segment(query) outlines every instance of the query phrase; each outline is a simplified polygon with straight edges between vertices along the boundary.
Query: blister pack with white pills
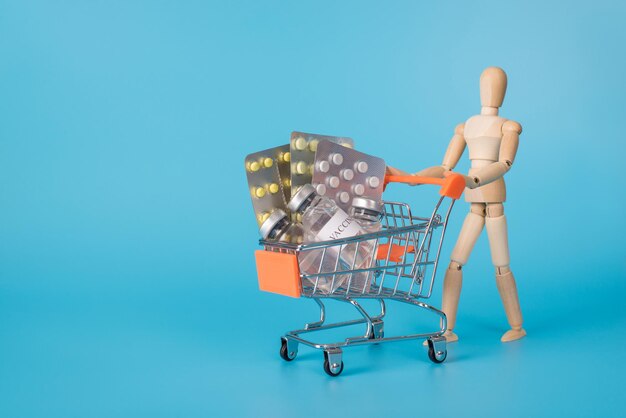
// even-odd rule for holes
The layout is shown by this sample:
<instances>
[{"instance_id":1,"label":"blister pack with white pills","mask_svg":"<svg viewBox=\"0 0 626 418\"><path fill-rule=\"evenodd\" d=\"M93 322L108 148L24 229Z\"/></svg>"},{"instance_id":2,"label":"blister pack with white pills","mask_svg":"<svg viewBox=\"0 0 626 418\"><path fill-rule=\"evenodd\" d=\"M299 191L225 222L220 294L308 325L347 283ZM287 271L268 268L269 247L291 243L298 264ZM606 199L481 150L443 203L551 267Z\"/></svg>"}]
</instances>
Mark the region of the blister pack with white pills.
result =
<instances>
[{"instance_id":1,"label":"blister pack with white pills","mask_svg":"<svg viewBox=\"0 0 626 418\"><path fill-rule=\"evenodd\" d=\"M354 148L354 141L350 138L321 135L298 132L292 132L290 144L291 166L291 189L294 194L304 185L312 183L313 169L313 165L318 145L323 142L331 142L349 148Z\"/></svg>"},{"instance_id":2,"label":"blister pack with white pills","mask_svg":"<svg viewBox=\"0 0 626 418\"><path fill-rule=\"evenodd\" d=\"M365 197L379 202L382 198L386 165L384 160L331 142L326 141L318 144L314 162L314 166L312 184L320 195L326 196L334 200L341 209L348 213L354 197Z\"/></svg>"},{"instance_id":3,"label":"blister pack with white pills","mask_svg":"<svg viewBox=\"0 0 626 418\"><path fill-rule=\"evenodd\" d=\"M286 205L290 198L290 156L289 145L285 145L250 154L245 157L245 167L249 189L257 222L263 235L263 224L269 221L272 214L276 212L275 217L280 213L284 214L288 212Z\"/></svg>"}]
</instances>

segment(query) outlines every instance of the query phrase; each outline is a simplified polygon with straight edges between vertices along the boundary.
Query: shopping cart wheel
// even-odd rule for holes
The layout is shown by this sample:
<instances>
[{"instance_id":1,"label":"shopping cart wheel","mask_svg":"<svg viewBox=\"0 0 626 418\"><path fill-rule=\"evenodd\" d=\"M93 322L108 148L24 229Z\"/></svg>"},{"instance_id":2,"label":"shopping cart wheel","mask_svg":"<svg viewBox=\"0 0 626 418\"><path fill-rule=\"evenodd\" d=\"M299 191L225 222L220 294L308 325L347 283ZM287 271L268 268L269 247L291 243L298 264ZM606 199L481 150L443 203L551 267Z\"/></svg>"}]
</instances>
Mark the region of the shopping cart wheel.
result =
<instances>
[{"instance_id":1,"label":"shopping cart wheel","mask_svg":"<svg viewBox=\"0 0 626 418\"><path fill-rule=\"evenodd\" d=\"M291 361L296 358L297 354L297 342L290 347L290 345L287 339L281 337L281 343L280 354L281 358L285 360L286 361Z\"/></svg>"},{"instance_id":2,"label":"shopping cart wheel","mask_svg":"<svg viewBox=\"0 0 626 418\"><path fill-rule=\"evenodd\" d=\"M431 361L438 364L444 362L447 356L447 350L445 347L445 336L443 341L433 341L433 339L428 339L428 355Z\"/></svg>"},{"instance_id":3,"label":"shopping cart wheel","mask_svg":"<svg viewBox=\"0 0 626 418\"><path fill-rule=\"evenodd\" d=\"M344 365L343 361L341 359L341 350L330 350L328 351L324 351L324 371L330 376L334 377L339 375L343 371Z\"/></svg>"}]
</instances>

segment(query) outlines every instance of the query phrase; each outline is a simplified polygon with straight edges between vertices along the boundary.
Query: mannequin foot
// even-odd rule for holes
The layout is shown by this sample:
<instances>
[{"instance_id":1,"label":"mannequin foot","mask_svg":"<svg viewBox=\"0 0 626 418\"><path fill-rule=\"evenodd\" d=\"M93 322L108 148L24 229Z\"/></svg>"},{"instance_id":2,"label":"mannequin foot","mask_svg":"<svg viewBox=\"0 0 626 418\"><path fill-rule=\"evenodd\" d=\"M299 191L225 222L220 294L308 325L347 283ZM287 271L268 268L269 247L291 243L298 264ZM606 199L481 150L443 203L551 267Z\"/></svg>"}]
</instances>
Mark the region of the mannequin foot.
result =
<instances>
[{"instance_id":1,"label":"mannequin foot","mask_svg":"<svg viewBox=\"0 0 626 418\"><path fill-rule=\"evenodd\" d=\"M522 328L518 328L520 329L513 329L509 330L505 333L503 335L501 338L502 343L503 342L508 342L520 339L526 336L526 331Z\"/></svg>"},{"instance_id":2,"label":"mannequin foot","mask_svg":"<svg viewBox=\"0 0 626 418\"><path fill-rule=\"evenodd\" d=\"M446 338L446 342L449 343L458 341L459 338L458 337L455 333L450 330L448 330L442 335ZM423 343L424 346L428 346L428 340L425 340Z\"/></svg>"},{"instance_id":3,"label":"mannequin foot","mask_svg":"<svg viewBox=\"0 0 626 418\"><path fill-rule=\"evenodd\" d=\"M451 330L447 330L444 334L445 338L446 336L447 343L455 342L459 339L457 335Z\"/></svg>"}]
</instances>

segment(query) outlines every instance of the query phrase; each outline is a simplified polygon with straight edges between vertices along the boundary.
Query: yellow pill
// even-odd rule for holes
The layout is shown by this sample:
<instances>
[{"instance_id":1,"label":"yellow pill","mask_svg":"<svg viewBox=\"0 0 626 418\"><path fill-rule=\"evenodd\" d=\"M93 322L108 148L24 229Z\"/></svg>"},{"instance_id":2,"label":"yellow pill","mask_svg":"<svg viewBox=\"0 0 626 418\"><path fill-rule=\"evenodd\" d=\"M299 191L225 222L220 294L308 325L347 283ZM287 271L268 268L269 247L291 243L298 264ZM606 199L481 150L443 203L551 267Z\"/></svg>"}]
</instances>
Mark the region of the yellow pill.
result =
<instances>
[{"instance_id":1,"label":"yellow pill","mask_svg":"<svg viewBox=\"0 0 626 418\"><path fill-rule=\"evenodd\" d=\"M307 145L307 142L305 138L303 137L299 137L294 141L294 145L297 150L302 150L306 149Z\"/></svg>"},{"instance_id":2,"label":"yellow pill","mask_svg":"<svg viewBox=\"0 0 626 418\"><path fill-rule=\"evenodd\" d=\"M305 162L301 161L296 164L296 170L295 170L297 174L305 174L307 171L307 165Z\"/></svg>"},{"instance_id":3,"label":"yellow pill","mask_svg":"<svg viewBox=\"0 0 626 418\"><path fill-rule=\"evenodd\" d=\"M254 161L250 162L248 162L248 167L249 171L254 172L258 171L260 169L260 165L258 162Z\"/></svg>"},{"instance_id":4,"label":"yellow pill","mask_svg":"<svg viewBox=\"0 0 626 418\"><path fill-rule=\"evenodd\" d=\"M254 189L254 194L257 198L261 198L265 196L266 192L265 188L261 187L258 187Z\"/></svg>"},{"instance_id":5,"label":"yellow pill","mask_svg":"<svg viewBox=\"0 0 626 418\"><path fill-rule=\"evenodd\" d=\"M263 212L259 214L258 217L259 222L262 223L268 219L270 215L271 214L267 212Z\"/></svg>"},{"instance_id":6,"label":"yellow pill","mask_svg":"<svg viewBox=\"0 0 626 418\"><path fill-rule=\"evenodd\" d=\"M273 159L271 158L264 158L263 161L263 166L267 168L272 167L273 163Z\"/></svg>"},{"instance_id":7,"label":"yellow pill","mask_svg":"<svg viewBox=\"0 0 626 418\"><path fill-rule=\"evenodd\" d=\"M288 162L290 162L290 152L285 152L282 156L283 161Z\"/></svg>"},{"instance_id":8,"label":"yellow pill","mask_svg":"<svg viewBox=\"0 0 626 418\"><path fill-rule=\"evenodd\" d=\"M286 187L290 187L291 186L291 182L290 179L286 179L283 181L283 185Z\"/></svg>"},{"instance_id":9,"label":"yellow pill","mask_svg":"<svg viewBox=\"0 0 626 418\"><path fill-rule=\"evenodd\" d=\"M347 148L353 148L353 145L352 144L348 142L345 142L341 144L343 146Z\"/></svg>"},{"instance_id":10,"label":"yellow pill","mask_svg":"<svg viewBox=\"0 0 626 418\"><path fill-rule=\"evenodd\" d=\"M309 144L309 148L312 152L316 152L319 141L320 140L311 140Z\"/></svg>"},{"instance_id":11,"label":"yellow pill","mask_svg":"<svg viewBox=\"0 0 626 418\"><path fill-rule=\"evenodd\" d=\"M300 213L296 213L296 221L298 222L302 222L302 214Z\"/></svg>"},{"instance_id":12,"label":"yellow pill","mask_svg":"<svg viewBox=\"0 0 626 418\"><path fill-rule=\"evenodd\" d=\"M267 188L268 189L270 193L274 194L278 192L279 190L279 185L275 183L272 183L268 185Z\"/></svg>"}]
</instances>

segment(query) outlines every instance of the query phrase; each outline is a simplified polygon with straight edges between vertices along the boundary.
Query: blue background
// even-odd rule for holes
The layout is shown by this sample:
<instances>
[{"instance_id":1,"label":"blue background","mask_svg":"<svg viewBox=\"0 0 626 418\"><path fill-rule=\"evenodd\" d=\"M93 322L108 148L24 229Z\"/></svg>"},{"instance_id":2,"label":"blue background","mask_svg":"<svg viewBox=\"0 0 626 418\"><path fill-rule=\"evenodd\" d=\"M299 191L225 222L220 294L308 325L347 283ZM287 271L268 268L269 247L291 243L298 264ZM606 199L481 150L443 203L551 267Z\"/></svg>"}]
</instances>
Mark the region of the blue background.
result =
<instances>
[{"instance_id":1,"label":"blue background","mask_svg":"<svg viewBox=\"0 0 626 418\"><path fill-rule=\"evenodd\" d=\"M83 417L136 416L287 417L319 415L402 416L623 416L626 405L622 393L626 342L623 161L626 84L624 2L456 2L386 2L33 1L0 1L0 417ZM517 278L528 338L508 345L498 341L507 326L494 281L486 238L483 234L468 265L457 328L461 341L449 347L448 361L439 367L430 363L421 344L414 341L345 350L343 376L332 380L323 373L321 353L302 347L296 362L284 363L278 356L279 336L316 316L314 303L258 292L253 255L258 237L245 182L243 159L247 153L286 143L292 130L354 137L358 149L382 157L396 167L414 171L440 162L455 125L479 111L478 76L489 64L503 67L509 75L508 94L500 114L524 125L517 161L507 177L512 266ZM386 333L404 333L436 324L417 311L391 304ZM388 196L420 205L437 195L427 189L395 187ZM442 256L446 261L468 207L464 202L456 207ZM352 313L339 306L328 314L346 318ZM441 274L432 302L440 304Z\"/></svg>"}]
</instances>

